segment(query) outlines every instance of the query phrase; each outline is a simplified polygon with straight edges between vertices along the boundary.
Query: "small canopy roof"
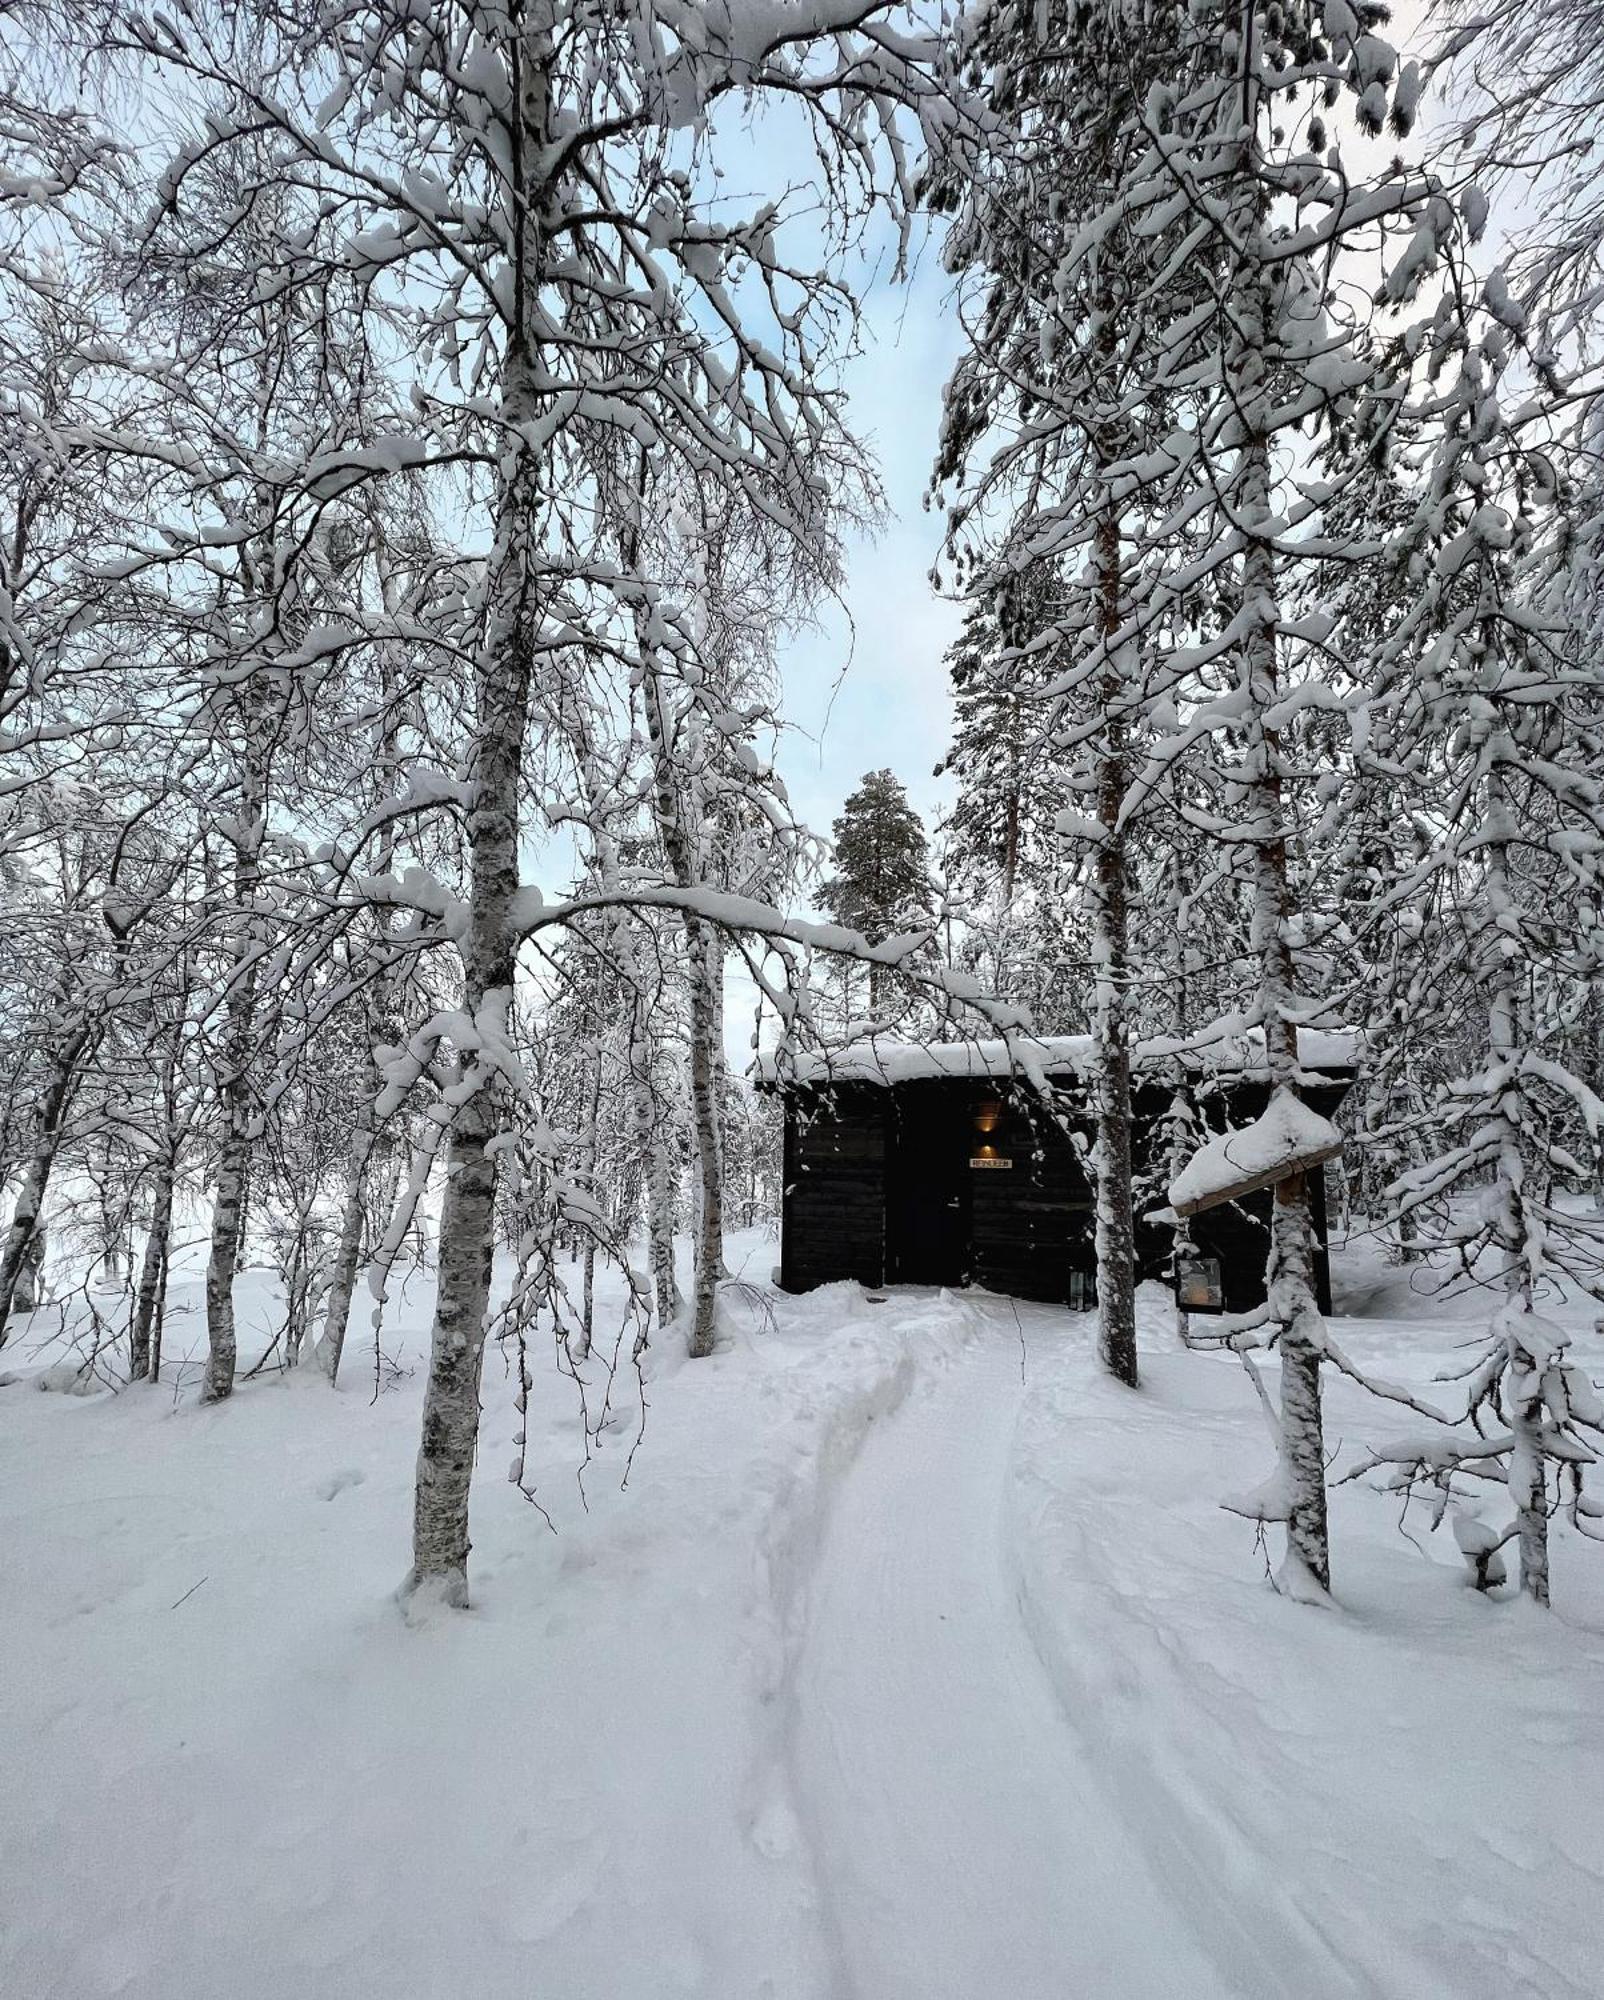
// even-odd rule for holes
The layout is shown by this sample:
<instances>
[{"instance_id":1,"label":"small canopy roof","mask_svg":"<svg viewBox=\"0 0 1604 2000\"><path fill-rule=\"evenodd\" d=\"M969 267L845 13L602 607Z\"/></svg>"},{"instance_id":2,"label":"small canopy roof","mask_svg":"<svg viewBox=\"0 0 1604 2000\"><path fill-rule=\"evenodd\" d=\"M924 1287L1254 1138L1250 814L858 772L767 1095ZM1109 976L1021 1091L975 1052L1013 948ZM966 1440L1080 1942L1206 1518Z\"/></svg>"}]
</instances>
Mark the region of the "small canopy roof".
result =
<instances>
[{"instance_id":1,"label":"small canopy roof","mask_svg":"<svg viewBox=\"0 0 1604 2000\"><path fill-rule=\"evenodd\" d=\"M1091 1035L1037 1037L1021 1033L1003 1038L921 1043L883 1035L846 1044L837 1049L799 1054L783 1051L760 1056L753 1072L758 1085L782 1089L793 1086L855 1084L894 1085L918 1080L1022 1077L1036 1083L1091 1076L1097 1055ZM1132 1047L1133 1066L1140 1071L1180 1060L1190 1072L1213 1074L1261 1074L1265 1063L1263 1031L1218 1023L1191 1038L1153 1038ZM1307 1028L1298 1031L1300 1065L1307 1071L1350 1076L1357 1062L1362 1030Z\"/></svg>"}]
</instances>

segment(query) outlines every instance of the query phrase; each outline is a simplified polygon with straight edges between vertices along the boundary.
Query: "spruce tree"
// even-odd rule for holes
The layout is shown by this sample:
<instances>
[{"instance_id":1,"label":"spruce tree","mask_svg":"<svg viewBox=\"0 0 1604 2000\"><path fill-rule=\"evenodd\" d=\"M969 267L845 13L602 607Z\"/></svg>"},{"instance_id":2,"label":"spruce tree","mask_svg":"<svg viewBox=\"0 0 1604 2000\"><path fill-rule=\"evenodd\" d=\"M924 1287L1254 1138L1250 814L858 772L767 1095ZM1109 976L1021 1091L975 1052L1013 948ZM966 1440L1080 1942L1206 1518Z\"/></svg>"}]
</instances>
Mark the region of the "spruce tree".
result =
<instances>
[{"instance_id":1,"label":"spruce tree","mask_svg":"<svg viewBox=\"0 0 1604 2000\"><path fill-rule=\"evenodd\" d=\"M866 774L832 826L837 871L822 890L825 904L838 923L861 933L873 945L933 922L925 829L892 770L884 768ZM885 968L872 963L869 970L870 1011L877 1009L884 991Z\"/></svg>"}]
</instances>

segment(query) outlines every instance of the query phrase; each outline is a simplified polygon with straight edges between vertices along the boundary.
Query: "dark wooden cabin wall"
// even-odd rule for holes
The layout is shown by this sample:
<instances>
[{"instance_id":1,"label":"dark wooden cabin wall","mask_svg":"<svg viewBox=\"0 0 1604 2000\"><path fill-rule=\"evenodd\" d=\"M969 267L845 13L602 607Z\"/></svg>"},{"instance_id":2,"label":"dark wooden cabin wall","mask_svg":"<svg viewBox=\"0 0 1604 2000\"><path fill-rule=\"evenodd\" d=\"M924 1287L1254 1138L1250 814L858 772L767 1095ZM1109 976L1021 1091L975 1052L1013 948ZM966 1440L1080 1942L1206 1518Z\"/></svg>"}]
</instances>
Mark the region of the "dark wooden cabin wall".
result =
<instances>
[{"instance_id":1,"label":"dark wooden cabin wall","mask_svg":"<svg viewBox=\"0 0 1604 2000\"><path fill-rule=\"evenodd\" d=\"M1018 1097L1002 1103L998 1123L988 1137L997 1154L1014 1162L1007 1170L970 1169L971 1281L994 1291L1023 1298L1060 1302L1069 1299L1072 1272L1090 1270L1094 1258L1092 1194L1070 1138L1040 1106ZM988 1092L971 1093L966 1108L972 1131L977 1110L993 1096Z\"/></svg>"},{"instance_id":2,"label":"dark wooden cabin wall","mask_svg":"<svg viewBox=\"0 0 1604 2000\"><path fill-rule=\"evenodd\" d=\"M781 1280L784 1290L798 1292L844 1278L878 1286L884 1279L885 1192L887 1093L876 1086L842 1086L828 1094L795 1092L787 1097L785 1137Z\"/></svg>"},{"instance_id":3,"label":"dark wooden cabin wall","mask_svg":"<svg viewBox=\"0 0 1604 2000\"><path fill-rule=\"evenodd\" d=\"M1003 1095L988 1142L1014 1165L1007 1170L966 1169L972 1146L978 1149L977 1111L999 1099L998 1089L979 1081L924 1081L899 1086L842 1085L827 1093L797 1089L787 1093L781 1284L791 1292L846 1278L877 1286L890 1276L887 1267L888 1208L919 1199L921 1188L948 1214L950 1162L935 1172L928 1147L891 1143L907 1119L899 1117L898 1094L917 1090L922 1106L944 1101L967 1203L946 1225L967 1235L968 1257L955 1272L918 1274L917 1282L971 1282L1008 1295L1055 1302L1070 1298L1072 1273L1095 1270L1094 1197L1072 1140L1040 1104L1021 1090ZM1219 1258L1226 1312L1246 1312L1263 1301L1271 1196L1267 1189L1194 1218L1191 1234L1200 1254ZM1140 1213L1164 1203L1162 1154L1169 1090L1139 1087L1134 1102ZM1210 1131L1248 1122L1263 1105L1263 1088L1246 1085L1212 1094L1201 1110ZM1169 1227L1138 1221L1137 1253L1141 1276L1169 1281L1172 1235ZM1316 1172L1309 1187L1317 1235L1316 1284L1322 1310L1330 1311L1324 1176ZM1344 1097L1347 1084L1335 1081L1307 1092L1313 1108L1330 1116Z\"/></svg>"}]
</instances>

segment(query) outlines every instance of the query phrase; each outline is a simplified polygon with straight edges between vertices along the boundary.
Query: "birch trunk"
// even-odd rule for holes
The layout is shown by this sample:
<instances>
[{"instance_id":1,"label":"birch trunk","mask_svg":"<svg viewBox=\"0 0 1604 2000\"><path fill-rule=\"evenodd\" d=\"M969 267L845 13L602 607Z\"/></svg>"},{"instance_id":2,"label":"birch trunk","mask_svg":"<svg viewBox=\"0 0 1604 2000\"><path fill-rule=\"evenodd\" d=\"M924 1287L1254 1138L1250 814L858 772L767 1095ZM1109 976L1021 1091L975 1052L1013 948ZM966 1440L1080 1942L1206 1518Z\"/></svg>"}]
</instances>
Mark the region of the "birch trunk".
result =
<instances>
[{"instance_id":1,"label":"birch trunk","mask_svg":"<svg viewBox=\"0 0 1604 2000\"><path fill-rule=\"evenodd\" d=\"M225 1130L219 1161L205 1283L208 1347L202 1401L211 1402L226 1399L234 1389L237 1362L237 1342L232 1290L238 1267L243 1218L244 1186L250 1155L248 1106L242 1078L226 1087L224 1101Z\"/></svg>"},{"instance_id":2,"label":"birch trunk","mask_svg":"<svg viewBox=\"0 0 1604 2000\"><path fill-rule=\"evenodd\" d=\"M1189 1030L1190 990L1189 900L1184 862L1178 853L1171 859L1170 878L1174 908L1172 933L1174 954L1171 972L1171 1032L1178 1045ZM1167 1121L1167 1181L1173 1183L1197 1146L1197 1130L1192 1088L1184 1059L1176 1058L1171 1078L1172 1094ZM1178 1217L1174 1225L1170 1268L1176 1300L1176 1335L1182 1347L1191 1345L1191 1316L1182 1298L1181 1267L1196 1251L1189 1218Z\"/></svg>"},{"instance_id":3,"label":"birch trunk","mask_svg":"<svg viewBox=\"0 0 1604 2000\"><path fill-rule=\"evenodd\" d=\"M1548 1524L1542 1383L1547 1354L1533 1352L1534 1276L1525 1199L1526 1160L1518 1125L1507 1109L1521 1052L1521 1005L1519 959L1498 948L1506 934L1502 921L1514 904L1507 836L1513 818L1496 749L1486 781L1486 828L1495 836L1485 842L1486 891L1492 942L1488 1012L1488 1051L1493 1067L1508 1075L1494 1116L1498 1134L1495 1167L1498 1208L1497 1237L1504 1256L1504 1304L1495 1321L1495 1333L1503 1340L1507 1415L1512 1440L1507 1477L1516 1522L1521 1593L1543 1607L1550 1603Z\"/></svg>"},{"instance_id":4,"label":"birch trunk","mask_svg":"<svg viewBox=\"0 0 1604 2000\"><path fill-rule=\"evenodd\" d=\"M17 1280L13 1296L13 1306L18 1311L31 1313L43 1303L42 1276L46 1255L46 1231L37 1223L28 1241L27 1249Z\"/></svg>"},{"instance_id":5,"label":"birch trunk","mask_svg":"<svg viewBox=\"0 0 1604 2000\"><path fill-rule=\"evenodd\" d=\"M336 1251L321 1335L314 1349L314 1362L332 1385L336 1385L355 1290L365 1219L365 1198L367 1169L376 1135L371 1105L364 1101L353 1132L342 1211L341 1232Z\"/></svg>"},{"instance_id":6,"label":"birch trunk","mask_svg":"<svg viewBox=\"0 0 1604 2000\"><path fill-rule=\"evenodd\" d=\"M1251 698L1250 755L1254 793L1253 934L1260 967L1259 1014L1264 1025L1268 1088L1299 1094L1295 974L1288 932L1292 909L1282 789L1280 738L1266 721L1278 694L1274 560L1267 537L1254 536L1243 559L1244 600L1252 613L1244 645ZM1275 1184L1266 1288L1272 1313L1280 1328L1280 1442L1288 1557L1323 1594L1331 1588L1320 1372L1324 1337L1314 1287L1313 1234L1306 1176L1299 1172ZM1268 449L1256 438L1247 449L1243 517L1250 527L1271 518Z\"/></svg>"},{"instance_id":7,"label":"birch trunk","mask_svg":"<svg viewBox=\"0 0 1604 2000\"><path fill-rule=\"evenodd\" d=\"M1133 1388L1138 1379L1135 1315L1136 1288L1129 1025L1129 875L1123 816L1128 779L1128 650L1119 644L1125 586L1122 523L1118 504L1107 488L1106 469L1121 457L1126 434L1118 403L1115 271L1118 249L1106 244L1100 252L1091 337L1098 359L1097 392L1100 404L1092 416L1101 497L1092 554L1101 660L1096 688L1102 731L1094 778L1100 833L1093 861L1094 927L1094 1036L1096 1052L1095 1216L1100 1362L1109 1373Z\"/></svg>"},{"instance_id":8,"label":"birch trunk","mask_svg":"<svg viewBox=\"0 0 1604 2000\"><path fill-rule=\"evenodd\" d=\"M667 1131L659 1107L659 1094L648 1080L641 1096L648 1161L647 1184L649 1254L658 1327L672 1325L684 1310L675 1268L674 1245L675 1176L669 1152ZM646 1060L650 1061L648 1040Z\"/></svg>"},{"instance_id":9,"label":"birch trunk","mask_svg":"<svg viewBox=\"0 0 1604 2000\"><path fill-rule=\"evenodd\" d=\"M596 1244L594 1234L588 1234L582 1253L582 1292L581 1325L578 1338L572 1345L572 1357L577 1366L590 1358L594 1331Z\"/></svg>"},{"instance_id":10,"label":"birch trunk","mask_svg":"<svg viewBox=\"0 0 1604 2000\"><path fill-rule=\"evenodd\" d=\"M157 1169L150 1224L145 1243L130 1335L130 1372L132 1380L155 1379L156 1346L154 1336L167 1259L177 1162L170 1152L162 1157Z\"/></svg>"},{"instance_id":11,"label":"birch trunk","mask_svg":"<svg viewBox=\"0 0 1604 2000\"><path fill-rule=\"evenodd\" d=\"M1231 399L1245 433L1239 455L1237 521L1243 539L1240 672L1247 699L1248 738L1244 774L1253 858L1253 941L1259 967L1258 1015L1264 1032L1268 1088L1300 1096L1296 980L1290 937L1292 907L1280 734L1269 722L1279 698L1277 578L1273 539L1276 525L1269 443L1262 423L1272 393L1268 357L1272 344L1271 258L1264 234L1264 197L1256 175L1258 107L1252 76L1244 72L1246 282L1239 285L1235 343L1229 363ZM1279 1451L1287 1543L1283 1583L1297 1595L1309 1584L1322 1595L1331 1589L1320 1371L1325 1337L1314 1288L1313 1231L1306 1176L1300 1172L1275 1184L1266 1289L1272 1318L1278 1324L1281 1381ZM1250 32L1244 44L1246 62L1252 61ZM1245 9L1244 30L1251 30L1251 9Z\"/></svg>"},{"instance_id":12,"label":"birch trunk","mask_svg":"<svg viewBox=\"0 0 1604 2000\"><path fill-rule=\"evenodd\" d=\"M40 1228L43 1204L63 1136L65 1116L79 1066L92 1040L88 1027L81 1026L70 1035L53 1059L40 1102L38 1139L23 1175L0 1257L0 1348L5 1342L13 1306L23 1309L19 1295Z\"/></svg>"},{"instance_id":13,"label":"birch trunk","mask_svg":"<svg viewBox=\"0 0 1604 2000\"><path fill-rule=\"evenodd\" d=\"M227 1399L234 1390L237 1367L237 1341L233 1296L244 1230L244 1214L253 1144L250 1078L256 995L255 942L250 925L260 888L260 864L267 791L257 700L248 682L241 696L244 737L240 826L234 838L233 906L240 929L235 942L225 1008L218 1090L221 1112L221 1132L205 1285L208 1350L201 1400L208 1403Z\"/></svg>"},{"instance_id":14,"label":"birch trunk","mask_svg":"<svg viewBox=\"0 0 1604 2000\"><path fill-rule=\"evenodd\" d=\"M322 1331L314 1348L313 1360L332 1386L336 1386L354 1296L365 1223L368 1168L379 1132L375 1102L384 1081L372 1064L371 1047L380 1037L372 1031L382 1019L385 1041L393 1041L401 1030L389 1003L387 975L380 974L377 999L366 1015L369 1046L368 1089L358 1108L348 1157L340 1233L332 1268ZM396 725L393 712L395 688L386 653L381 653L380 702L384 718L376 745L380 796L393 797L398 777ZM376 852L376 871L383 876L392 869L395 857L394 831L387 825ZM383 951L389 936L389 918L381 912L378 919L378 947ZM384 583L387 609L392 609L388 577Z\"/></svg>"},{"instance_id":15,"label":"birch trunk","mask_svg":"<svg viewBox=\"0 0 1604 2000\"><path fill-rule=\"evenodd\" d=\"M722 1150L718 1096L719 1040L722 1030L722 955L709 925L691 916L685 926L689 966L690 1086L693 1134L698 1166L698 1195L693 1262L693 1304L689 1348L692 1358L704 1358L714 1352L717 1288L723 1267L723 1220ZM689 890L698 886L694 843L675 778L670 731L656 672L649 674L643 696L655 764L657 816L665 853L677 886ZM643 653L650 643L641 631ZM669 1269L672 1273L672 1244L669 1240Z\"/></svg>"},{"instance_id":16,"label":"birch trunk","mask_svg":"<svg viewBox=\"0 0 1604 2000\"><path fill-rule=\"evenodd\" d=\"M717 1043L721 1014L716 995L718 944L707 925L694 921L690 927L691 981L691 1096L699 1172L693 1303L689 1353L694 1359L711 1355L715 1346L717 1291L723 1268L723 1178L718 1096L719 1063Z\"/></svg>"},{"instance_id":17,"label":"birch trunk","mask_svg":"<svg viewBox=\"0 0 1604 2000\"><path fill-rule=\"evenodd\" d=\"M416 1475L412 1569L404 1592L426 1592L457 1608L468 1604L469 1495L479 1424L479 1390L494 1250L495 1162L487 1148L493 1133L490 1074L481 1069L474 1092L457 1110L446 1148L446 1179L440 1219L437 1298ZM471 880L464 972L465 1007L499 1037L511 1001L514 947L510 910L517 890L517 794L527 694L527 657L513 630L496 632L479 679L479 730L476 754L476 800L467 822ZM509 514L519 505L516 488L507 501Z\"/></svg>"},{"instance_id":18,"label":"birch trunk","mask_svg":"<svg viewBox=\"0 0 1604 2000\"><path fill-rule=\"evenodd\" d=\"M446 1179L440 1219L437 1297L416 1474L412 1567L402 1595L424 1594L459 1608L468 1604L469 1496L479 1426L479 1392L493 1262L496 1170L491 1152L493 1071L483 1054L471 1057L473 1089L456 1113L446 1147ZM538 494L532 466L519 448L499 500L485 641L475 675L474 801L467 818L469 885L467 931L462 945L464 1005L486 1041L503 1041L512 999L516 942L512 919L518 887L519 789L530 688L530 591ZM510 427L533 419L538 408L531 358L519 349L505 363L502 406ZM526 78L519 112L526 139L544 129L542 78Z\"/></svg>"},{"instance_id":19,"label":"birch trunk","mask_svg":"<svg viewBox=\"0 0 1604 2000\"><path fill-rule=\"evenodd\" d=\"M1587 1017L1591 1059L1588 1080L1595 1093L1604 1095L1604 983L1594 979L1589 986L1587 1002ZM1592 1153L1593 1206L1596 1214L1604 1216L1604 1127L1593 1136Z\"/></svg>"},{"instance_id":20,"label":"birch trunk","mask_svg":"<svg viewBox=\"0 0 1604 2000\"><path fill-rule=\"evenodd\" d=\"M582 1270L581 1320L577 1335L570 1340L570 1358L577 1367L588 1360L591 1352L594 1325L596 1236L593 1226L584 1230L581 1252ZM598 1197L599 1126L603 1085L603 1065L599 1034L587 1105L586 1141L583 1163L584 1182L593 1199ZM599 1023L602 994L597 994L597 1019Z\"/></svg>"}]
</instances>

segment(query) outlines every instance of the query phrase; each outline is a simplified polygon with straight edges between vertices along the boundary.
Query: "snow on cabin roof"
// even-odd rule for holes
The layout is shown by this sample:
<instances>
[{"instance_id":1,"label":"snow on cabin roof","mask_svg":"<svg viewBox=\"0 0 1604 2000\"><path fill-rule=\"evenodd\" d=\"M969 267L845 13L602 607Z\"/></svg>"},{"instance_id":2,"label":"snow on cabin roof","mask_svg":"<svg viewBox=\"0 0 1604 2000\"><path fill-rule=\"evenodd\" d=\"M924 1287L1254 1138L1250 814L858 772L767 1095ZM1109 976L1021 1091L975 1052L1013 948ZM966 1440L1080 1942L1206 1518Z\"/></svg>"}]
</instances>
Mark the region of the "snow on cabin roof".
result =
<instances>
[{"instance_id":1,"label":"snow on cabin roof","mask_svg":"<svg viewBox=\"0 0 1604 2000\"><path fill-rule=\"evenodd\" d=\"M922 1080L1020 1076L1031 1081L1090 1075L1095 1061L1095 1042L1090 1035L1037 1037L1021 1034L1007 1038L921 1043L881 1035L834 1049L785 1057L770 1053L759 1057L754 1073L758 1084L783 1088L791 1085L859 1083L889 1085ZM1133 1065L1140 1068L1180 1058L1189 1069L1202 1072L1253 1071L1263 1065L1263 1033L1257 1029L1181 1039L1157 1038L1137 1043L1132 1050ZM1352 1072L1363 1034L1359 1029L1299 1029L1299 1057L1305 1071Z\"/></svg>"}]
</instances>

